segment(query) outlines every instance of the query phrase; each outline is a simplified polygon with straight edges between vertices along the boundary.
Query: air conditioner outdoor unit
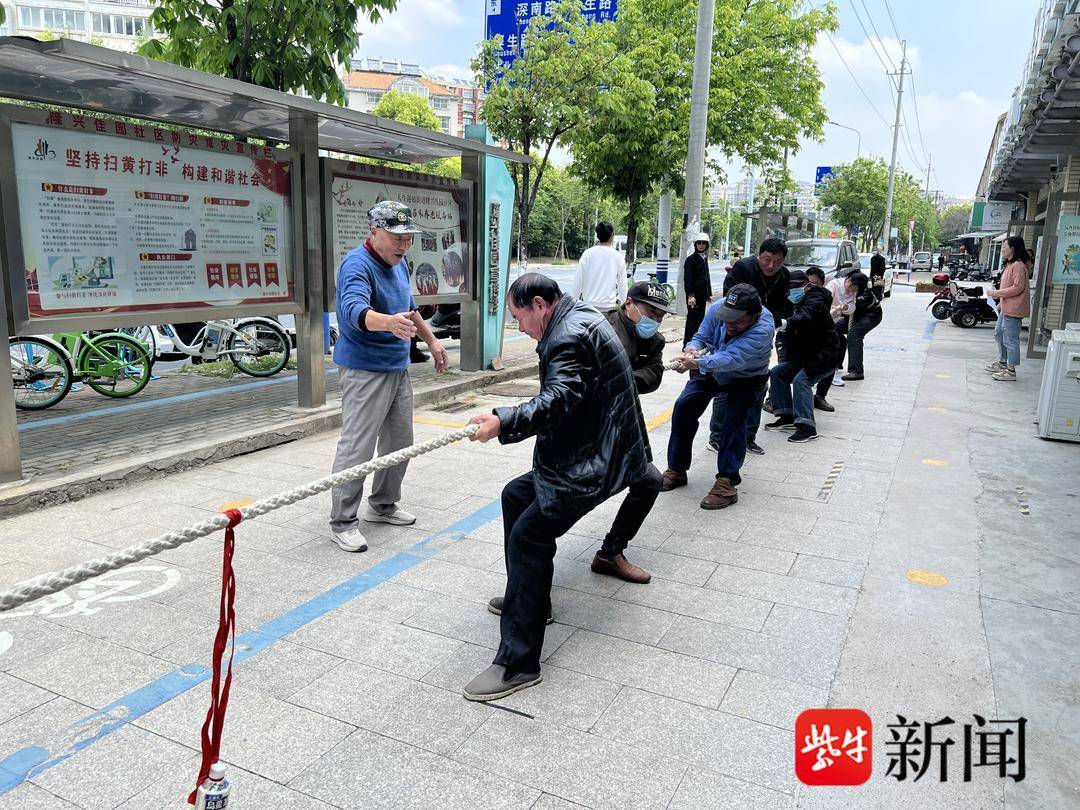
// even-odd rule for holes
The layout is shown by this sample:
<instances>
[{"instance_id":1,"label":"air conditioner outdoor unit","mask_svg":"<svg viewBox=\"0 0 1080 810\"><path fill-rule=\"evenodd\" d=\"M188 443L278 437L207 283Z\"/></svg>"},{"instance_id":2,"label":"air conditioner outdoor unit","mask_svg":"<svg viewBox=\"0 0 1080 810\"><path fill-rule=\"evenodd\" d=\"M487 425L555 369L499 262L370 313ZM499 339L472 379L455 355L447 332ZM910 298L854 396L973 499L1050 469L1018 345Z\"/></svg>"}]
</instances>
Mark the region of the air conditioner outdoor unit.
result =
<instances>
[{"instance_id":1,"label":"air conditioner outdoor unit","mask_svg":"<svg viewBox=\"0 0 1080 810\"><path fill-rule=\"evenodd\" d=\"M1080 442L1080 324L1067 324L1071 328L1053 331L1044 367L1038 410L1038 421L1039 437Z\"/></svg>"}]
</instances>

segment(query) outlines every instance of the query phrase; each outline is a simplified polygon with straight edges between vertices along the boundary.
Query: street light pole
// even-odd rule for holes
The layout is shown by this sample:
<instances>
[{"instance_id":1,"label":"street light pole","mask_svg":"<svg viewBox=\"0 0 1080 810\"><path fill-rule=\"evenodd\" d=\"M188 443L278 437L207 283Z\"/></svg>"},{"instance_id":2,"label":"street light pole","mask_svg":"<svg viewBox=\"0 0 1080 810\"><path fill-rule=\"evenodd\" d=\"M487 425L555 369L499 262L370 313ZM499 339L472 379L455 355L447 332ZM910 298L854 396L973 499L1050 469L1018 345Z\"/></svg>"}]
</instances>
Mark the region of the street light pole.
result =
<instances>
[{"instance_id":1,"label":"street light pole","mask_svg":"<svg viewBox=\"0 0 1080 810\"><path fill-rule=\"evenodd\" d=\"M691 249L693 236L701 230L700 215L703 189L713 32L715 4L711 2L701 2L698 6L698 12L691 100L691 115L685 189L685 210L679 260L680 270ZM681 289L677 299L677 311L681 316L687 313L686 297Z\"/></svg>"},{"instance_id":2,"label":"street light pole","mask_svg":"<svg viewBox=\"0 0 1080 810\"><path fill-rule=\"evenodd\" d=\"M902 41L902 58L898 73L899 77L895 123L893 129L893 136L892 151L889 174L883 238L885 243L885 253L889 254L891 234L891 222L893 203L897 152L900 131L902 110L902 101L904 78L907 72L906 65L906 41Z\"/></svg>"},{"instance_id":3,"label":"street light pole","mask_svg":"<svg viewBox=\"0 0 1080 810\"><path fill-rule=\"evenodd\" d=\"M828 120L827 123L837 127L846 129L855 133L857 137L857 148L856 159L858 159L861 153L861 133L855 128L841 124L832 120Z\"/></svg>"}]
</instances>

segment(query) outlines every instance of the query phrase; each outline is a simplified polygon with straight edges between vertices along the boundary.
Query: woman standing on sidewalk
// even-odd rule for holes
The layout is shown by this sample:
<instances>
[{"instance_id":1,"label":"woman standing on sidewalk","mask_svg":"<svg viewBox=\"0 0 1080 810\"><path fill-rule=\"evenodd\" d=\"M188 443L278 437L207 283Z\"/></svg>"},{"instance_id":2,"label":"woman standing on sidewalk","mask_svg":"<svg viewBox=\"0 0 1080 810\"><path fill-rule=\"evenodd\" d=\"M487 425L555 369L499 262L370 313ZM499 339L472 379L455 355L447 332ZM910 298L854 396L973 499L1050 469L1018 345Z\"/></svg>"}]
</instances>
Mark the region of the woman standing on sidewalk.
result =
<instances>
[{"instance_id":1,"label":"woman standing on sidewalk","mask_svg":"<svg viewBox=\"0 0 1080 810\"><path fill-rule=\"evenodd\" d=\"M1020 360L1020 333L1022 321L1030 312L1028 268L1025 263L1028 255L1023 237L1009 236L1002 248L1002 252L1005 268L999 284L999 289L989 291L988 295L998 301L998 316L995 333L1000 359L985 366L996 381L1016 381L1015 369Z\"/></svg>"}]
</instances>

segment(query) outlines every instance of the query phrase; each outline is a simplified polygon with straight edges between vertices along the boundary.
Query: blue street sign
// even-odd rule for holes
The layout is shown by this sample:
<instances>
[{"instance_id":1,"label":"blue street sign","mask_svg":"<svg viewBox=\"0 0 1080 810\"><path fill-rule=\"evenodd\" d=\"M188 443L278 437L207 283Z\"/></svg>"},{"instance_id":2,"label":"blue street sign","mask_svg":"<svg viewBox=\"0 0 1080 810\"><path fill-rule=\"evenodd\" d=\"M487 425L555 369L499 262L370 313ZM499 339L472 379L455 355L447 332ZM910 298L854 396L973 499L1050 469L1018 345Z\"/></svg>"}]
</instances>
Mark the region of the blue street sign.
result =
<instances>
[{"instance_id":1,"label":"blue street sign","mask_svg":"<svg viewBox=\"0 0 1080 810\"><path fill-rule=\"evenodd\" d=\"M555 4L555 0L533 0L529 3L522 0L486 0L486 40L500 34L503 38L503 45L500 56L504 68L512 64L518 53L525 30L532 17L550 14ZM617 0L581 0L582 13L587 20L601 22L615 19L617 8Z\"/></svg>"},{"instance_id":2,"label":"blue street sign","mask_svg":"<svg viewBox=\"0 0 1080 810\"><path fill-rule=\"evenodd\" d=\"M832 166L820 166L816 168L815 179L815 188L814 192L815 196L820 194L821 186L826 183L834 177L834 170Z\"/></svg>"}]
</instances>

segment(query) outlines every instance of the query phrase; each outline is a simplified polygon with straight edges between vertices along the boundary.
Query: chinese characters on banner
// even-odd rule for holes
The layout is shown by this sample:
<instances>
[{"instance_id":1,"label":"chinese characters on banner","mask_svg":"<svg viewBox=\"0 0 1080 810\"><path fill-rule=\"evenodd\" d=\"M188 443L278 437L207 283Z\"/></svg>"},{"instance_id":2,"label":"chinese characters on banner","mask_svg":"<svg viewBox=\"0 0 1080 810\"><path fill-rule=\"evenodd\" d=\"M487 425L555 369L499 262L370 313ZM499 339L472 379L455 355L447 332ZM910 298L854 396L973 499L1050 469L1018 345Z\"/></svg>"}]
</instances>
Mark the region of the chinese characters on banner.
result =
<instances>
[{"instance_id":1,"label":"chinese characters on banner","mask_svg":"<svg viewBox=\"0 0 1080 810\"><path fill-rule=\"evenodd\" d=\"M46 125L12 123L17 195L30 315L108 311L129 312L170 307L218 306L288 301L292 297L290 161L282 160L269 147L79 114L51 112Z\"/></svg>"},{"instance_id":2,"label":"chinese characters on banner","mask_svg":"<svg viewBox=\"0 0 1080 810\"><path fill-rule=\"evenodd\" d=\"M403 179L400 173L390 169L385 177L365 175L363 169L372 168L357 164L361 171L334 172L330 192L331 223L333 238L335 272L347 255L365 242L370 232L368 212L376 203L388 199L402 203L411 209L414 222L423 232L416 234L407 255L413 296L456 295L469 292L469 266L466 217L468 209L466 191L452 187L430 187L414 185L417 181Z\"/></svg>"},{"instance_id":3,"label":"chinese characters on banner","mask_svg":"<svg viewBox=\"0 0 1080 810\"><path fill-rule=\"evenodd\" d=\"M500 242L499 238L501 207L499 202L490 202L488 243L489 257L489 289L488 310L490 315L498 315L500 310Z\"/></svg>"},{"instance_id":4,"label":"chinese characters on banner","mask_svg":"<svg viewBox=\"0 0 1080 810\"><path fill-rule=\"evenodd\" d=\"M971 723L960 723L947 716L933 722L916 722L897 714L896 722L886 724L887 734L882 741L887 760L885 776L898 780L917 782L925 776L939 782L948 782L951 774L963 782L971 782L976 768L984 768L990 776L1022 782L1026 775L1025 738L1027 719L993 720L974 714ZM873 727L870 717L859 709L811 709L800 713L795 725L795 768L798 779L805 785L851 786L865 783L872 776Z\"/></svg>"},{"instance_id":5,"label":"chinese characters on banner","mask_svg":"<svg viewBox=\"0 0 1080 810\"><path fill-rule=\"evenodd\" d=\"M486 0L486 40L498 35L503 37L500 58L504 67L508 67L515 59L521 44L521 40L530 20L534 17L550 15L555 4L554 0L535 0L528 2L521 0ZM583 16L590 21L602 22L615 19L617 8L617 0L581 0L581 8Z\"/></svg>"}]
</instances>

